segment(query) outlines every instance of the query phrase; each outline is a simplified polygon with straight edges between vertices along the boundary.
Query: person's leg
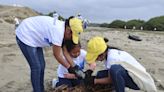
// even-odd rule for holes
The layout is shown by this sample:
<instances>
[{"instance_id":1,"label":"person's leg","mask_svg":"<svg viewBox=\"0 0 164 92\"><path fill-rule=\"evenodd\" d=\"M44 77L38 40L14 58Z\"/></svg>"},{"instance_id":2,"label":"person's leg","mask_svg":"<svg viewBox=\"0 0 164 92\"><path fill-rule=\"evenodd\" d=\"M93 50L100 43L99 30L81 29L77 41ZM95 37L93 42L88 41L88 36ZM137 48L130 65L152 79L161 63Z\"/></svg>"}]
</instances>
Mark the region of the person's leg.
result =
<instances>
[{"instance_id":1,"label":"person's leg","mask_svg":"<svg viewBox=\"0 0 164 92\"><path fill-rule=\"evenodd\" d=\"M36 92L43 92L40 85L42 85L40 83L40 79L41 67L39 59L37 52L37 48L31 47L27 45L22 42L17 38L16 39L18 44L23 54L28 62L29 65L31 70L31 80L33 88L33 91Z\"/></svg>"},{"instance_id":2,"label":"person's leg","mask_svg":"<svg viewBox=\"0 0 164 92\"><path fill-rule=\"evenodd\" d=\"M122 72L125 72L123 68L121 67L123 66L117 65L112 65L110 69L110 74L112 81L113 84L115 88L116 92L125 92L125 81L122 75Z\"/></svg>"},{"instance_id":3,"label":"person's leg","mask_svg":"<svg viewBox=\"0 0 164 92\"><path fill-rule=\"evenodd\" d=\"M126 83L126 87L128 87L135 90L140 90L140 89L130 76L129 75L127 70L124 78Z\"/></svg>"},{"instance_id":4,"label":"person's leg","mask_svg":"<svg viewBox=\"0 0 164 92\"><path fill-rule=\"evenodd\" d=\"M100 72L99 70L96 76L96 78L102 78L110 76L109 75L109 71L107 70L101 70Z\"/></svg>"},{"instance_id":5,"label":"person's leg","mask_svg":"<svg viewBox=\"0 0 164 92\"><path fill-rule=\"evenodd\" d=\"M72 87L72 84L70 79L64 78L58 78L59 80L60 81L56 83L56 87L63 85L67 85L68 87Z\"/></svg>"},{"instance_id":6,"label":"person's leg","mask_svg":"<svg viewBox=\"0 0 164 92\"><path fill-rule=\"evenodd\" d=\"M128 84L132 85L131 86L131 88L136 89L138 89L137 85L133 82L132 81L134 80L128 80L132 77L128 76L128 74L127 70L126 70L120 65L112 65L110 69L110 75L112 79L112 81L115 87L116 91L117 92L125 92L125 88L127 85Z\"/></svg>"},{"instance_id":7,"label":"person's leg","mask_svg":"<svg viewBox=\"0 0 164 92\"><path fill-rule=\"evenodd\" d=\"M38 51L38 57L41 57L39 59L41 67L40 80L41 84L40 82L41 86L42 91L44 91L44 75L45 65L45 61L44 57L43 50L42 48L38 48L37 53Z\"/></svg>"}]
</instances>

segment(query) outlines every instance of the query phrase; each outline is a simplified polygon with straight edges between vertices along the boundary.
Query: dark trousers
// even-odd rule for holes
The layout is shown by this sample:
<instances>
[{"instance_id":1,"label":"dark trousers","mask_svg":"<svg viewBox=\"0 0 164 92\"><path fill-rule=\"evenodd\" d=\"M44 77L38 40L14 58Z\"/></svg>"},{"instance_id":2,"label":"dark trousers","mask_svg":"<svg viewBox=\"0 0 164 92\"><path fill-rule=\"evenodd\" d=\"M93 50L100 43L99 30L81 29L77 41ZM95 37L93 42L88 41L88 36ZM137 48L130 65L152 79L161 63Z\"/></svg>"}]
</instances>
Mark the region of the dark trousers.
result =
<instances>
[{"instance_id":1,"label":"dark trousers","mask_svg":"<svg viewBox=\"0 0 164 92\"><path fill-rule=\"evenodd\" d=\"M129 75L127 70L125 69L120 65L112 65L109 71L110 71L110 75L112 79L113 84L115 88L116 92L125 92L125 87L128 87L135 90L139 90L139 87L135 84L133 80Z\"/></svg>"},{"instance_id":2,"label":"dark trousers","mask_svg":"<svg viewBox=\"0 0 164 92\"><path fill-rule=\"evenodd\" d=\"M129 76L128 71L121 66L122 65L112 65L110 69L111 70L104 70L98 71L96 78L100 78L109 77L109 75L112 79L113 84L112 82L112 84L115 88L116 92L125 92L125 87L128 87L135 90L139 90L139 87L134 83L133 79Z\"/></svg>"}]
</instances>

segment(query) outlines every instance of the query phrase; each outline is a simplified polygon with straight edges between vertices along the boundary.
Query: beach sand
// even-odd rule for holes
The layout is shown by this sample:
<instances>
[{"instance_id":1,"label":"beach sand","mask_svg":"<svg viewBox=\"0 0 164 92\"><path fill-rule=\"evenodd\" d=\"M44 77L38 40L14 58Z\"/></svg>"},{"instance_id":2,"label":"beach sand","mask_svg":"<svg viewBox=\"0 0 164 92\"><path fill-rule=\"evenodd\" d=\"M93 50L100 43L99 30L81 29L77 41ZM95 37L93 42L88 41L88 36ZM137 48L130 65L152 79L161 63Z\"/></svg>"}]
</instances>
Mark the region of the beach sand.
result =
<instances>
[{"instance_id":1,"label":"beach sand","mask_svg":"<svg viewBox=\"0 0 164 92\"><path fill-rule=\"evenodd\" d=\"M130 31L119 29L112 29L95 27L91 27L84 31L86 32L81 34L81 40L82 46L85 50L86 48L86 43L91 37L99 35L100 36L107 37L109 40L109 45L118 47L132 54L147 70L152 76L154 79L159 92L164 92L164 39L164 32L136 31ZM26 60L25 59L17 45L15 39L15 35L14 26L13 24L9 24L0 19L3 23L0 23L0 72L0 92L32 92L32 89L30 79L30 70ZM50 87L50 82L53 78L57 78L56 73L58 63L53 56L51 48L45 48L44 51L46 63L45 76L45 88L48 90ZM139 42L133 41L128 39L128 34L134 34L139 36L144 40ZM103 65L102 63L98 63L98 67L97 70L102 69ZM136 91L130 90L127 92L134 92ZM140 92L142 91L138 91L136 92Z\"/></svg>"}]
</instances>

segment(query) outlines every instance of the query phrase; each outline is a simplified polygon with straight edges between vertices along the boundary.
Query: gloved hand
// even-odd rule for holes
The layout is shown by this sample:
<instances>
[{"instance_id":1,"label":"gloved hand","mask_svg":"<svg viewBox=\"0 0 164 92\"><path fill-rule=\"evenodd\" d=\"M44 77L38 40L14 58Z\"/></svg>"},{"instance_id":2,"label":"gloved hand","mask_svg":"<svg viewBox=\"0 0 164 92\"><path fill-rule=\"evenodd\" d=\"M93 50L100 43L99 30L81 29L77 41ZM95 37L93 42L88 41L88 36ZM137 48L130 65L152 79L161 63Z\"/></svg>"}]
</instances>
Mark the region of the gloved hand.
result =
<instances>
[{"instance_id":1,"label":"gloved hand","mask_svg":"<svg viewBox=\"0 0 164 92\"><path fill-rule=\"evenodd\" d=\"M75 67L70 67L68 68L68 72L71 73L75 74L77 78L82 79L80 78L84 79L85 77L85 73L81 70L80 69L78 65L73 66Z\"/></svg>"},{"instance_id":2,"label":"gloved hand","mask_svg":"<svg viewBox=\"0 0 164 92\"><path fill-rule=\"evenodd\" d=\"M85 73L85 76L91 76L93 72L93 71L89 69L90 70L87 70L83 73Z\"/></svg>"},{"instance_id":3,"label":"gloved hand","mask_svg":"<svg viewBox=\"0 0 164 92\"><path fill-rule=\"evenodd\" d=\"M84 79L84 83L86 86L89 85L94 85L94 82L95 76L88 76L86 75Z\"/></svg>"},{"instance_id":4,"label":"gloved hand","mask_svg":"<svg viewBox=\"0 0 164 92\"><path fill-rule=\"evenodd\" d=\"M89 69L90 70L86 70L85 73L84 83L86 86L89 85L94 85L94 82L95 76L92 76L93 71Z\"/></svg>"},{"instance_id":5,"label":"gloved hand","mask_svg":"<svg viewBox=\"0 0 164 92\"><path fill-rule=\"evenodd\" d=\"M75 70L79 69L79 67L80 66L76 65L73 67L70 66L68 69L68 72L71 73L75 74Z\"/></svg>"}]
</instances>

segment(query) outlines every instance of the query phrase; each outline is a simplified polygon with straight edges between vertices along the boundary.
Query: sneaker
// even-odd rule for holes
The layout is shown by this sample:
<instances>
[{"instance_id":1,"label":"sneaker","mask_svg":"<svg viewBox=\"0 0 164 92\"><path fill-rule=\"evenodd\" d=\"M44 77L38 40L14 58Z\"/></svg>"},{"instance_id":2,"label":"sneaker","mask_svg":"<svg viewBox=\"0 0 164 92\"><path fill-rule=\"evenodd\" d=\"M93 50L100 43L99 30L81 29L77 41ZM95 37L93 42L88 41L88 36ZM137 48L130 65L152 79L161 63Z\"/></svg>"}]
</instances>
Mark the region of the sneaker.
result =
<instances>
[{"instance_id":1,"label":"sneaker","mask_svg":"<svg viewBox=\"0 0 164 92\"><path fill-rule=\"evenodd\" d=\"M59 80L54 78L52 81L52 88L55 88L57 83L59 82Z\"/></svg>"}]
</instances>

